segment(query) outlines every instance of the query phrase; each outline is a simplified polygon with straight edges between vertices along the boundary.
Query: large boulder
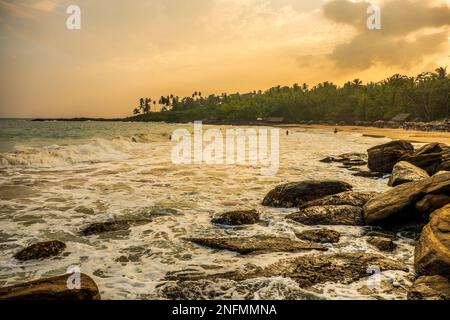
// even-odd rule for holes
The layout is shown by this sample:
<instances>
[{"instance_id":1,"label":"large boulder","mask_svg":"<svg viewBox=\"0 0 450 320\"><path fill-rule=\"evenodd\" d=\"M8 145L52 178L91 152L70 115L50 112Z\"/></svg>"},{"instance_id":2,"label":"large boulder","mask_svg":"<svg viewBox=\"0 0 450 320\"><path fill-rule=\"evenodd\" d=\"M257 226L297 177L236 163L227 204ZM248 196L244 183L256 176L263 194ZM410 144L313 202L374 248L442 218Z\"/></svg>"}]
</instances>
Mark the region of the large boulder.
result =
<instances>
[{"instance_id":1,"label":"large boulder","mask_svg":"<svg viewBox=\"0 0 450 320\"><path fill-rule=\"evenodd\" d=\"M424 198L427 194L446 194L450 193L450 173L445 173L417 181L404 184L393 188L382 194L376 196L367 202L364 208L364 220L369 225L397 225L424 219L415 208L415 205Z\"/></svg>"},{"instance_id":2,"label":"large boulder","mask_svg":"<svg viewBox=\"0 0 450 320\"><path fill-rule=\"evenodd\" d=\"M339 225L362 226L364 225L363 213L363 209L360 207L348 205L341 205L337 206L329 205L323 206L316 206L304 208L297 212L288 215L286 218L305 225Z\"/></svg>"},{"instance_id":3,"label":"large boulder","mask_svg":"<svg viewBox=\"0 0 450 320\"><path fill-rule=\"evenodd\" d=\"M431 216L430 222L423 230L419 240L416 246L415 257L415 270L418 275L439 275L450 276L450 205L446 205L446 206L434 212Z\"/></svg>"},{"instance_id":4,"label":"large boulder","mask_svg":"<svg viewBox=\"0 0 450 320\"><path fill-rule=\"evenodd\" d=\"M205 246L214 249L227 250L237 252L241 254L277 252L297 252L307 250L319 250L326 251L326 248L316 244L312 244L304 242L291 240L291 239L283 237L259 236L253 237L238 237L216 238L191 238L186 240L202 246Z\"/></svg>"},{"instance_id":5,"label":"large boulder","mask_svg":"<svg viewBox=\"0 0 450 320\"><path fill-rule=\"evenodd\" d=\"M240 225L248 225L257 223L260 219L260 213L255 210L242 210L238 211L234 211L224 213L212 219L212 223L216 224L233 226Z\"/></svg>"},{"instance_id":6,"label":"large boulder","mask_svg":"<svg viewBox=\"0 0 450 320\"><path fill-rule=\"evenodd\" d=\"M394 187L402 184L419 180L429 177L428 173L424 170L408 162L404 161L399 161L401 162L396 163L393 169L392 174L389 180L388 185Z\"/></svg>"},{"instance_id":7,"label":"large boulder","mask_svg":"<svg viewBox=\"0 0 450 320\"><path fill-rule=\"evenodd\" d=\"M370 170L376 172L391 173L394 166L401 158L407 155L412 155L414 151L414 148L412 144L406 141L400 141L394 141L381 145L373 147L368 150L368 165Z\"/></svg>"},{"instance_id":8,"label":"large boulder","mask_svg":"<svg viewBox=\"0 0 450 320\"><path fill-rule=\"evenodd\" d=\"M311 180L307 181L297 182L285 184L278 186L267 194L262 203L265 206L290 208L300 206L309 201L315 200L326 196L352 190L352 186L346 182L338 181L317 181Z\"/></svg>"},{"instance_id":9,"label":"large boulder","mask_svg":"<svg viewBox=\"0 0 450 320\"><path fill-rule=\"evenodd\" d=\"M66 244L60 241L49 241L37 243L23 249L15 254L13 257L20 261L24 261L41 259L45 259L59 255L65 250Z\"/></svg>"},{"instance_id":10,"label":"large boulder","mask_svg":"<svg viewBox=\"0 0 450 320\"><path fill-rule=\"evenodd\" d=\"M96 283L88 276L84 274L80 274L80 288L69 289L68 283L72 284L72 277L76 274L67 274L61 276L45 279L38 280L8 287L0 288L0 300L100 300L100 294Z\"/></svg>"},{"instance_id":11,"label":"large boulder","mask_svg":"<svg viewBox=\"0 0 450 320\"><path fill-rule=\"evenodd\" d=\"M409 290L408 295L408 300L450 300L450 283L448 278L441 276L422 276L417 279Z\"/></svg>"}]
</instances>

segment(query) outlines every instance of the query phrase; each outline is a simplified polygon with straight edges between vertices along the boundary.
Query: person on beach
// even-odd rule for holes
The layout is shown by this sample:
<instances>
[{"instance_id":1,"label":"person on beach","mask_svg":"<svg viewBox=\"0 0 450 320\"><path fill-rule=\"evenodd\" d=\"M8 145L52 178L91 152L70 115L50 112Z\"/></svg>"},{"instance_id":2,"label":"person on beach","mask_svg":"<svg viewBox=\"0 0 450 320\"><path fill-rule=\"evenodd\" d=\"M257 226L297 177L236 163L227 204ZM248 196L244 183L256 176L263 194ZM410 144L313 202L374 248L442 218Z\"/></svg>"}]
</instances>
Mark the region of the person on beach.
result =
<instances>
[{"instance_id":1,"label":"person on beach","mask_svg":"<svg viewBox=\"0 0 450 320\"><path fill-rule=\"evenodd\" d=\"M286 133L287 136L289 136L289 130L287 130Z\"/></svg>"},{"instance_id":2,"label":"person on beach","mask_svg":"<svg viewBox=\"0 0 450 320\"><path fill-rule=\"evenodd\" d=\"M337 134L339 132L337 128L334 129L334 134Z\"/></svg>"}]
</instances>

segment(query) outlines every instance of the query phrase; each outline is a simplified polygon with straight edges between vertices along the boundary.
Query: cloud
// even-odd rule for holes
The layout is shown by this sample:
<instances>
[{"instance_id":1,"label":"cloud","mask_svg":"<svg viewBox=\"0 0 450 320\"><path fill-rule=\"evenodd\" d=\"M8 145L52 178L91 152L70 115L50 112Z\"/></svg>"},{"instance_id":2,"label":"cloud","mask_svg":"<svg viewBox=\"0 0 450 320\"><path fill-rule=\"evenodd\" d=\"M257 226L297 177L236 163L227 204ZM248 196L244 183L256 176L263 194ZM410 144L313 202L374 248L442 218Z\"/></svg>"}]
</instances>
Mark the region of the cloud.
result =
<instances>
[{"instance_id":1,"label":"cloud","mask_svg":"<svg viewBox=\"0 0 450 320\"><path fill-rule=\"evenodd\" d=\"M448 27L450 23L450 6L443 4L433 6L432 2L424 0L419 1L401 0L393 0L386 3L381 7L381 16L382 30L369 30L366 26L366 20L369 16L366 11L369 5L367 1L353 2L346 0L335 0L326 4L323 9L325 17L335 22L353 27L356 34L348 42L337 45L329 56L339 68L360 69L366 69L376 64L382 64L388 66L395 66L408 67L415 63L421 62L425 56L437 53L444 49L448 39Z\"/></svg>"}]
</instances>

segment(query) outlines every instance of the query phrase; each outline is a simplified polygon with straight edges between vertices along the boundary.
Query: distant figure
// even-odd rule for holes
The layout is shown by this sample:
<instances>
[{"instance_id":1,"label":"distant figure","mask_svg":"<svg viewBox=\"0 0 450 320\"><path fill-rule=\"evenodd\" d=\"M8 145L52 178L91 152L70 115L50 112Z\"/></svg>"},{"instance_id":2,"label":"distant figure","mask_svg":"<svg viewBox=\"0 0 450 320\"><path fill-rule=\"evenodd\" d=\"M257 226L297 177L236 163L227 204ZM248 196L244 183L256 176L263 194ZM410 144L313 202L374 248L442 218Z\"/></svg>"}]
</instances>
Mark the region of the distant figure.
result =
<instances>
[{"instance_id":1,"label":"distant figure","mask_svg":"<svg viewBox=\"0 0 450 320\"><path fill-rule=\"evenodd\" d=\"M170 134L169 139L172 140L172 136Z\"/></svg>"},{"instance_id":2,"label":"distant figure","mask_svg":"<svg viewBox=\"0 0 450 320\"><path fill-rule=\"evenodd\" d=\"M286 133L287 136L289 136L289 130L287 130Z\"/></svg>"},{"instance_id":3,"label":"distant figure","mask_svg":"<svg viewBox=\"0 0 450 320\"><path fill-rule=\"evenodd\" d=\"M337 128L334 129L334 134L337 134L339 132Z\"/></svg>"}]
</instances>

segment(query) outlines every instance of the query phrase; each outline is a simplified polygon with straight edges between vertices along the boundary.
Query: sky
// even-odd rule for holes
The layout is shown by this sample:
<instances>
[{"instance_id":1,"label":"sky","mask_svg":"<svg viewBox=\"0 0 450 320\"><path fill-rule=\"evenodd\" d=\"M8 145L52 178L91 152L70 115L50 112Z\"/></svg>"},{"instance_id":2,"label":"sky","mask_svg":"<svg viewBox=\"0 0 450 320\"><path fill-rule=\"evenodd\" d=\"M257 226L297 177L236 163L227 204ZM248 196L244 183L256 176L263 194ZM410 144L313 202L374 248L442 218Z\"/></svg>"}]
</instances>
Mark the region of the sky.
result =
<instances>
[{"instance_id":1,"label":"sky","mask_svg":"<svg viewBox=\"0 0 450 320\"><path fill-rule=\"evenodd\" d=\"M163 95L175 94L182 97L198 90L204 95L264 90L274 86L308 83L312 86L324 81L331 81L339 84L358 78L364 81L378 81L396 73L415 75L425 71L432 71L439 66L450 66L450 0L380 0L371 2L381 8L381 30L370 30L366 27L368 2L356 0L84 0L0 0L0 117L116 117L129 116L141 97L157 98ZM70 30L66 28L67 8L71 5L78 5L81 10L81 30Z\"/></svg>"}]
</instances>

